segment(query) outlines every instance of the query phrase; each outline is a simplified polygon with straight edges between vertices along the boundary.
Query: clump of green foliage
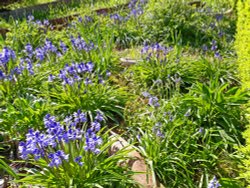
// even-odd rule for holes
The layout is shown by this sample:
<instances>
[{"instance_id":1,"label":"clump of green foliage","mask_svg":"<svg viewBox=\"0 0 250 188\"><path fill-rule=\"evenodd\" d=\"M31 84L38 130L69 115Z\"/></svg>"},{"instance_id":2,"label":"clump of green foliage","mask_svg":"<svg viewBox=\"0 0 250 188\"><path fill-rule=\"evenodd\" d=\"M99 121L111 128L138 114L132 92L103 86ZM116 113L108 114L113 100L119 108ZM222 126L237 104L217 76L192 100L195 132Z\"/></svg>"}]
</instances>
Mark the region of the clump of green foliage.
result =
<instances>
[{"instance_id":1,"label":"clump of green foliage","mask_svg":"<svg viewBox=\"0 0 250 188\"><path fill-rule=\"evenodd\" d=\"M249 67L250 60L250 40L249 35L250 37L250 23L249 18L250 20L250 4L249 6L250 1L246 1L239 1L238 4L238 21L237 26L236 45L236 49L238 57L239 72L240 76L245 88L250 88L250 65Z\"/></svg>"},{"instance_id":2,"label":"clump of green foliage","mask_svg":"<svg viewBox=\"0 0 250 188\"><path fill-rule=\"evenodd\" d=\"M238 21L237 26L236 45L236 49L238 57L238 68L240 77L243 83L243 87L248 90L249 90L250 86L250 37L249 39L250 33L250 1L248 0L244 1L240 0L238 2ZM250 165L250 127L248 126L247 130L243 133L245 140L246 138L246 143L245 147L241 148L240 151L242 151L244 155L243 164L244 164L243 169L243 173L242 171L241 175L247 182L249 188L250 180L250 169L249 171ZM249 106L248 109L248 118L250 121L249 110Z\"/></svg>"}]
</instances>

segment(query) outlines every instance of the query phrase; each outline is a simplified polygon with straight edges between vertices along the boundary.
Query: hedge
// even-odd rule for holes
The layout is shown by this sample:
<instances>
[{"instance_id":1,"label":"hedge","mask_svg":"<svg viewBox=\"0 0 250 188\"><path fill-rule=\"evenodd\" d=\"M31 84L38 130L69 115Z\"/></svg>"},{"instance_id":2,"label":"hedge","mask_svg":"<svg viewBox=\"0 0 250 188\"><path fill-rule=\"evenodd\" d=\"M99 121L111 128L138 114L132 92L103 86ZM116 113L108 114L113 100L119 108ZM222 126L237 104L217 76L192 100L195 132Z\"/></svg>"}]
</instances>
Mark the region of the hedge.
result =
<instances>
[{"instance_id":1,"label":"hedge","mask_svg":"<svg viewBox=\"0 0 250 188\"><path fill-rule=\"evenodd\" d=\"M238 16L236 40L235 45L238 58L238 65L239 75L241 79L243 87L248 90L250 89L250 0L238 0L237 7ZM241 148L240 147L240 151L244 154L243 165L244 163L243 169L240 177L245 179L248 185L249 188L250 186L250 126L249 124L246 130L243 134L244 137L246 141L245 147ZM248 118L250 123L250 103L249 101L247 118Z\"/></svg>"}]
</instances>

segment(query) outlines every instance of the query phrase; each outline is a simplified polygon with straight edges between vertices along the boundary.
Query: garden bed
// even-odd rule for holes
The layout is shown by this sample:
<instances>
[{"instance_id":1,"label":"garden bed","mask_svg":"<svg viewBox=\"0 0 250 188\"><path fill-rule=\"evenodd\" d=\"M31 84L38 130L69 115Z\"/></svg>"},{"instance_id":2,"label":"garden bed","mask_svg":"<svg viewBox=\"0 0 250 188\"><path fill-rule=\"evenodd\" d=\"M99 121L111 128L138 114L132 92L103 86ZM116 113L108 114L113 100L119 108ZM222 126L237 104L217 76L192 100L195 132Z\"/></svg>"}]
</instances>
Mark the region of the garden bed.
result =
<instances>
[{"instance_id":1,"label":"garden bed","mask_svg":"<svg viewBox=\"0 0 250 188\"><path fill-rule=\"evenodd\" d=\"M51 2L40 4L35 5L22 8L19 8L14 10L8 9L5 11L1 11L0 13L0 17L7 19L8 19L11 17L15 19L19 19L25 17L26 17L31 14L32 14L37 11L41 12L42 11L48 11L49 9L61 6L65 4L66 5L72 3L72 0L61 0L59 1ZM81 2L80 0L78 1L74 1L74 3Z\"/></svg>"},{"instance_id":2,"label":"garden bed","mask_svg":"<svg viewBox=\"0 0 250 188\"><path fill-rule=\"evenodd\" d=\"M123 188L142 187L245 187L246 181L239 181L242 154L235 148L244 145L242 134L247 124L245 105L249 102L249 92L242 88L235 63L237 59L234 48L236 16L234 11L230 11L231 16L225 16L225 9L234 10L234 4L222 2L215 4L211 2L182 2L173 0L153 1L133 0L128 3L109 8L94 8L85 12L68 14L60 18L42 19L32 17L11 23L9 30L1 30L8 33L1 43L0 62L0 130L5 136L1 144L6 160L0 160L0 166L10 176L3 182L12 186L20 185L50 187L119 187ZM14 148L9 153L10 145Z\"/></svg>"}]
</instances>

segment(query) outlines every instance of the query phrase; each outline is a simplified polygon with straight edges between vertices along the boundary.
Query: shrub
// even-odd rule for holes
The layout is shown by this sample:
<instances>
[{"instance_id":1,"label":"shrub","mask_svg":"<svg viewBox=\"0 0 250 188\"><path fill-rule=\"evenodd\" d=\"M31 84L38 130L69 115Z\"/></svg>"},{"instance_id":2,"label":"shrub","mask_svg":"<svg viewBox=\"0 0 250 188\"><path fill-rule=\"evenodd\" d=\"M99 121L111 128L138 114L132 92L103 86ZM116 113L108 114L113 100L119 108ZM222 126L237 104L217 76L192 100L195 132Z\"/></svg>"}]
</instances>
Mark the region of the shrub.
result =
<instances>
[{"instance_id":1,"label":"shrub","mask_svg":"<svg viewBox=\"0 0 250 188\"><path fill-rule=\"evenodd\" d=\"M248 90L249 90L250 86L250 20L250 1L248 0L242 1L244 0L239 0L238 3L238 19L237 26L236 45L236 49L238 57L238 68L240 77L243 83L243 87ZM245 147L239 149L242 151L245 156L243 160L242 159L243 166L243 170L240 176L246 179L249 188L250 186L250 151L250 126L248 125L247 129L243 134L244 138L246 139L246 143ZM248 107L248 119L250 122L250 116L249 114L250 108Z\"/></svg>"}]
</instances>

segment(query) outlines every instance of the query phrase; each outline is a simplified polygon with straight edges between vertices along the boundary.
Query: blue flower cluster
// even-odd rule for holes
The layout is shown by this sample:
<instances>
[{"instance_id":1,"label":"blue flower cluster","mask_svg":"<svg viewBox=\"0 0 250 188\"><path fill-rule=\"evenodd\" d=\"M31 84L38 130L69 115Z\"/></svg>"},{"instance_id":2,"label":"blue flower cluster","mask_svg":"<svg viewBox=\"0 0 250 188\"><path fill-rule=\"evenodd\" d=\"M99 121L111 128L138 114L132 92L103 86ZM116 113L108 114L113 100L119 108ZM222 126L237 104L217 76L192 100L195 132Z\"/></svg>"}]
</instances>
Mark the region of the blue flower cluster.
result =
<instances>
[{"instance_id":1,"label":"blue flower cluster","mask_svg":"<svg viewBox=\"0 0 250 188\"><path fill-rule=\"evenodd\" d=\"M162 46L161 44L157 43L156 44L148 45L147 44L142 48L141 53L142 57L146 59L147 60L151 60L153 58L157 58L159 60L166 60L166 56L172 49L172 47L170 47Z\"/></svg>"},{"instance_id":2,"label":"blue flower cluster","mask_svg":"<svg viewBox=\"0 0 250 188\"><path fill-rule=\"evenodd\" d=\"M218 32L217 35L219 39L219 40L217 39L217 41L212 39L211 43L211 47L210 49L212 53L213 53L215 58L219 59L223 58L222 57L218 48L218 42L217 42L218 40L219 42L221 37L222 38L223 37L225 33L224 32L219 26L220 26L219 23L223 18L223 14L215 14L215 19L216 19L215 21L217 22L213 22L209 24L209 28L204 27L204 32L207 32L207 29L211 29L214 33L214 31ZM202 47L203 52L204 54L209 51L209 49L207 45L205 43Z\"/></svg>"},{"instance_id":3,"label":"blue flower cluster","mask_svg":"<svg viewBox=\"0 0 250 188\"><path fill-rule=\"evenodd\" d=\"M94 65L92 62L88 62L86 63L83 62L79 63L73 63L70 65L66 64L64 68L63 69L59 71L59 75L57 76L61 81L64 86L67 85L71 85L71 87L74 83L78 83L84 80L84 84L87 85L92 84L92 81L91 76L93 75L94 71ZM53 75L49 75L48 80L50 82L51 82L57 77ZM104 82L101 76L98 76L98 83L103 84Z\"/></svg>"},{"instance_id":4,"label":"blue flower cluster","mask_svg":"<svg viewBox=\"0 0 250 188\"><path fill-rule=\"evenodd\" d=\"M62 160L64 160L68 161L69 155L68 153L67 155L61 150L59 150L54 153L50 153L48 156L48 157L51 161L48 166L51 167L57 167L62 164Z\"/></svg>"},{"instance_id":5,"label":"blue flower cluster","mask_svg":"<svg viewBox=\"0 0 250 188\"><path fill-rule=\"evenodd\" d=\"M44 117L44 124L47 131L41 132L30 129L26 135L26 142L20 142L19 147L20 157L23 159L28 159L29 155L33 156L35 160L44 159L48 162L48 167L57 167L62 164L62 161L68 161L69 157L74 158L74 161L80 165L84 164L81 161L82 156L78 156L75 158L66 153L65 155L64 146L61 145L73 143L77 145L76 147L79 147L79 142L85 139L85 145L84 147L85 151L92 152L96 154L101 151L96 147L102 144L102 139L97 134L101 127L101 123L104 119L101 113L97 112L94 122L91 123L90 128L89 127L85 133L80 127L87 122L86 114L79 110L70 116L65 118L63 122L56 121L56 117L48 114Z\"/></svg>"},{"instance_id":6,"label":"blue flower cluster","mask_svg":"<svg viewBox=\"0 0 250 188\"><path fill-rule=\"evenodd\" d=\"M158 122L159 123L156 123L152 129L152 130L156 135L157 137L164 138L165 136L166 135L162 132L161 128L162 130L162 123Z\"/></svg>"},{"instance_id":7,"label":"blue flower cluster","mask_svg":"<svg viewBox=\"0 0 250 188\"><path fill-rule=\"evenodd\" d=\"M4 47L1 53L0 54L0 66L6 66L6 65L11 59L15 59L16 57L15 52L11 49L7 47Z\"/></svg>"},{"instance_id":8,"label":"blue flower cluster","mask_svg":"<svg viewBox=\"0 0 250 188\"><path fill-rule=\"evenodd\" d=\"M130 15L135 17L139 17L138 16L143 14L143 6L149 1L145 0L131 0L128 6L131 11L130 10Z\"/></svg>"},{"instance_id":9,"label":"blue flower cluster","mask_svg":"<svg viewBox=\"0 0 250 188\"><path fill-rule=\"evenodd\" d=\"M89 45L79 34L78 37L74 38L76 37L71 36L71 41L72 45L75 50L89 52L95 48L94 44L93 42L89 42Z\"/></svg>"},{"instance_id":10,"label":"blue flower cluster","mask_svg":"<svg viewBox=\"0 0 250 188\"><path fill-rule=\"evenodd\" d=\"M66 45L62 42L60 42L60 47L61 47L60 51L49 39L46 39L45 44L35 49L33 49L32 45L29 43L25 45L23 50L22 51L22 55L23 56L18 59L16 57L16 53L11 49L5 46L0 54L0 80L8 80L10 81L17 78L17 74L18 75L22 74L24 70L27 70L30 75L34 75L34 65L33 65L36 60L40 62L36 65L39 66L42 61L45 60L46 56L47 56L52 53L57 55L58 56L62 56L62 54L66 53L67 49ZM15 60L15 63L10 66L14 66L18 61L19 63L20 64L12 68L8 66L8 64L11 60Z\"/></svg>"},{"instance_id":11,"label":"blue flower cluster","mask_svg":"<svg viewBox=\"0 0 250 188\"><path fill-rule=\"evenodd\" d=\"M218 45L216 40L212 40L211 45L211 52L215 53L214 54L214 57L220 59L222 58L218 49ZM208 45L203 45L202 48L203 52L205 53L209 50L207 46Z\"/></svg>"},{"instance_id":12,"label":"blue flower cluster","mask_svg":"<svg viewBox=\"0 0 250 188\"><path fill-rule=\"evenodd\" d=\"M15 66L15 67L11 69L8 64L10 61L11 60L16 60L16 56L14 51L12 49L5 47L0 55L0 80L6 80L10 81L16 78L16 76L22 74L24 70L28 70L28 71L31 75L34 74L32 62L30 58L28 57L20 58L20 62L19 66ZM31 47L27 46L24 51L26 51L29 55L30 57L30 48ZM2 67L2 71L1 69Z\"/></svg>"},{"instance_id":13,"label":"blue flower cluster","mask_svg":"<svg viewBox=\"0 0 250 188\"><path fill-rule=\"evenodd\" d=\"M209 183L207 188L216 188L221 187L221 186L216 177L214 176L213 178Z\"/></svg>"},{"instance_id":14,"label":"blue flower cluster","mask_svg":"<svg viewBox=\"0 0 250 188\"><path fill-rule=\"evenodd\" d=\"M86 138L86 145L84 149L87 151L90 151L95 153L96 154L100 153L100 149L99 149L96 147L102 144L102 140L101 137L96 135L96 133L100 130L101 126L100 122L104 121L104 119L101 113L98 111L96 116L94 122L92 122L90 127L87 131L85 136Z\"/></svg>"},{"instance_id":15,"label":"blue flower cluster","mask_svg":"<svg viewBox=\"0 0 250 188\"><path fill-rule=\"evenodd\" d=\"M111 20L114 20L115 23L119 23L125 20L125 18L117 13L113 13L115 14L111 14L110 17Z\"/></svg>"},{"instance_id":16,"label":"blue flower cluster","mask_svg":"<svg viewBox=\"0 0 250 188\"><path fill-rule=\"evenodd\" d=\"M14 71L14 70L9 72L11 72L8 76L8 64L11 60L15 60L16 59L16 55L14 51L11 49L7 47L4 47L1 53L0 54L0 80L4 80L5 79L9 80L13 77Z\"/></svg>"},{"instance_id":17,"label":"blue flower cluster","mask_svg":"<svg viewBox=\"0 0 250 188\"><path fill-rule=\"evenodd\" d=\"M131 0L129 4L128 5L129 10L130 8L130 13L128 15L124 17L118 14L119 13L111 14L110 17L115 23L120 23L120 22L129 20L129 18L134 17L136 18L137 17L143 14L144 13L143 8L143 6L148 2L145 0Z\"/></svg>"},{"instance_id":18,"label":"blue flower cluster","mask_svg":"<svg viewBox=\"0 0 250 188\"><path fill-rule=\"evenodd\" d=\"M143 92L142 95L147 98L148 98L148 104L151 106L155 107L159 107L160 106L159 101L159 99L155 96L153 96L147 92Z\"/></svg>"},{"instance_id":19,"label":"blue flower cluster","mask_svg":"<svg viewBox=\"0 0 250 188\"><path fill-rule=\"evenodd\" d=\"M42 27L46 27L50 26L49 20L46 19L42 21L40 20L35 20L34 16L32 15L28 15L27 18L27 22L31 25Z\"/></svg>"},{"instance_id":20,"label":"blue flower cluster","mask_svg":"<svg viewBox=\"0 0 250 188\"><path fill-rule=\"evenodd\" d=\"M44 45L36 48L33 53L29 53L31 56L31 54L35 55L36 59L41 62L44 60L45 60L46 56L48 56L50 54L54 54L58 56L59 57L61 57L63 52L64 54L67 50L67 49L66 45L62 42L60 42L60 44L61 50L60 50L48 39L46 39Z\"/></svg>"}]
</instances>

